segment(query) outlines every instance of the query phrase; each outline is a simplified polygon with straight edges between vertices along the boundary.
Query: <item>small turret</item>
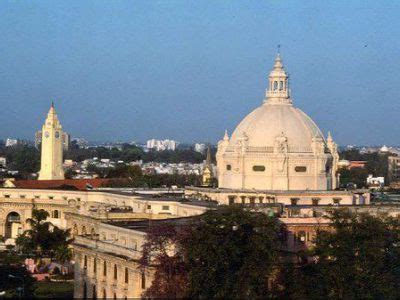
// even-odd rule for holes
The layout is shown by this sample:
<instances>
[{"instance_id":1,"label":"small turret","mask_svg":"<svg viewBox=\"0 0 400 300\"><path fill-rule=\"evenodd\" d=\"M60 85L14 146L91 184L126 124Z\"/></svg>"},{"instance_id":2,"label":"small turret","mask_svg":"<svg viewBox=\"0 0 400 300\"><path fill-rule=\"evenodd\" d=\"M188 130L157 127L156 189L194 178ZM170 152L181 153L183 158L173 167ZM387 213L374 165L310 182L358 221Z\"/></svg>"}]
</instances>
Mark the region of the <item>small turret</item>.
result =
<instances>
[{"instance_id":1,"label":"small turret","mask_svg":"<svg viewBox=\"0 0 400 300\"><path fill-rule=\"evenodd\" d=\"M290 98L289 81L289 77L285 70L279 52L276 58L273 69L270 73L269 78L269 85L266 91L266 98L263 103L272 104L293 104Z\"/></svg>"}]
</instances>

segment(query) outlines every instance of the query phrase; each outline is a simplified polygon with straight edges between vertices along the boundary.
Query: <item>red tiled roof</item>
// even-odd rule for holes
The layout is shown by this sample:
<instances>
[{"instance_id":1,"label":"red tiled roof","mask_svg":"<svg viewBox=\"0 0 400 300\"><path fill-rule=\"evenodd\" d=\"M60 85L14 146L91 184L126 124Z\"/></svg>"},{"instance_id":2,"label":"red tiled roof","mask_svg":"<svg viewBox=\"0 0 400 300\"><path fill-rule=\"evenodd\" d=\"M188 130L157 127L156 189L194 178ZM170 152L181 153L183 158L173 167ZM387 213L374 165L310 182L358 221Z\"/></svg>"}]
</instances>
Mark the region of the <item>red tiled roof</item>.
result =
<instances>
[{"instance_id":1,"label":"red tiled roof","mask_svg":"<svg viewBox=\"0 0 400 300\"><path fill-rule=\"evenodd\" d=\"M16 180L12 181L16 188L27 189L62 189L69 190L67 189L74 190L87 190L93 188L98 188L109 182L111 179L98 178L94 179L75 179L53 180Z\"/></svg>"}]
</instances>

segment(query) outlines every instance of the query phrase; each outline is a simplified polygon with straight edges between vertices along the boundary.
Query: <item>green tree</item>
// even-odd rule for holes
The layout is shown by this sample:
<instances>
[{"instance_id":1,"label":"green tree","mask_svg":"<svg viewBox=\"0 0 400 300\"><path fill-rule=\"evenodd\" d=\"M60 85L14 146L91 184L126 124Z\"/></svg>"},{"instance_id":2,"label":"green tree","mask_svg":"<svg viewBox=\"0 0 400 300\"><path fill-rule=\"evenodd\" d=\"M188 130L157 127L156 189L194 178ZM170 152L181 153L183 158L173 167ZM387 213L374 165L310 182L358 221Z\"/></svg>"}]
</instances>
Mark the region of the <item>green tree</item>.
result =
<instances>
[{"instance_id":1,"label":"green tree","mask_svg":"<svg viewBox=\"0 0 400 300\"><path fill-rule=\"evenodd\" d=\"M168 227L163 230L159 228L154 228L145 247L143 261L147 264L151 256L156 266L156 273L154 283L145 296L154 297L177 297L210 298L250 298L267 297L271 295L267 285L267 278L273 272L277 256L279 227L276 218L267 217L264 213L251 212L239 206L223 206L215 210L211 210L198 217L194 223L184 227L172 228ZM173 255L171 255L171 245L175 245Z\"/></svg>"},{"instance_id":2,"label":"green tree","mask_svg":"<svg viewBox=\"0 0 400 300\"><path fill-rule=\"evenodd\" d=\"M16 243L19 249L24 253L29 255L33 253L39 258L45 255L51 256L61 247L68 247L73 240L69 238L70 234L70 230L65 230L61 229L46 220L48 219L49 213L42 209L38 210L33 208L32 213L32 218L27 219L28 224L30 225L30 229L23 232L22 235L17 238Z\"/></svg>"},{"instance_id":3,"label":"green tree","mask_svg":"<svg viewBox=\"0 0 400 300\"><path fill-rule=\"evenodd\" d=\"M319 298L324 295L330 298L361 299L367 298L386 299L398 298L398 291L400 287L400 220L387 217L377 217L366 214L357 214L344 210L336 210L331 217L333 230L318 232L316 239L316 246L310 254L314 257L314 261L295 270L290 282L286 281L286 296L294 298Z\"/></svg>"}]
</instances>

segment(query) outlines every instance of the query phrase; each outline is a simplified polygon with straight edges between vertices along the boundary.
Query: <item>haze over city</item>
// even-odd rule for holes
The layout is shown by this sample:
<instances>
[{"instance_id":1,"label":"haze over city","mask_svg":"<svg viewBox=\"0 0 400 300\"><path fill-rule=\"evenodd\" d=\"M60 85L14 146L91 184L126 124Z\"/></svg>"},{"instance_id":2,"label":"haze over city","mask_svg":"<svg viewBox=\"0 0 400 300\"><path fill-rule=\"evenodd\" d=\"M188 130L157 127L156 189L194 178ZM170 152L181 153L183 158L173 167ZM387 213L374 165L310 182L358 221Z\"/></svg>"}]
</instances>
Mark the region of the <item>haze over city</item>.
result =
<instances>
[{"instance_id":1,"label":"haze over city","mask_svg":"<svg viewBox=\"0 0 400 300\"><path fill-rule=\"evenodd\" d=\"M400 83L400 66L396 50L400 45L399 3L364 1L322 3L318 1L261 1L220 3L216 2L206 4L195 1L67 1L43 1L37 2L3 1L0 16L0 101L4 117L0 127L0 138L13 137L33 139L34 131L39 129L48 109L50 102L54 101L64 128L73 136L83 136L89 140L145 140L151 138L172 138L183 142L204 141L213 143L222 138L224 129L231 132L242 118L262 103L268 74L280 43L283 60L291 76L294 103L312 117L325 134L330 130L338 144L400 144L400 128L396 126L399 111L397 87Z\"/></svg>"}]
</instances>

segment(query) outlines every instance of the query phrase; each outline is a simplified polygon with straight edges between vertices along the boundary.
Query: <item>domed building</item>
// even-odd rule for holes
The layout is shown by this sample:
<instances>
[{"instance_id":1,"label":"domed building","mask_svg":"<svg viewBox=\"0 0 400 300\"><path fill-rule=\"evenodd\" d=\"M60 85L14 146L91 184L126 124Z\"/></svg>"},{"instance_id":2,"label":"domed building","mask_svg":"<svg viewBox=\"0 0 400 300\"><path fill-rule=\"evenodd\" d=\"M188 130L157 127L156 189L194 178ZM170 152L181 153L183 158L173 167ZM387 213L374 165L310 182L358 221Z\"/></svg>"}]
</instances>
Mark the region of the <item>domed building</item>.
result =
<instances>
[{"instance_id":1,"label":"domed building","mask_svg":"<svg viewBox=\"0 0 400 300\"><path fill-rule=\"evenodd\" d=\"M337 147L330 134L325 138L321 131L309 116L294 106L290 93L289 78L285 70L280 56L278 54L273 69L269 75L268 86L263 103L243 119L229 137L227 132L219 143L216 156L217 166L218 188L202 187L185 187L185 193L186 197L210 200L214 200L221 204L233 204L237 203L265 208L274 209L276 213L282 213L282 207L290 208L286 215L294 215L311 216L318 214L315 209L342 205L360 205L369 204L370 196L367 190L348 191L344 190L334 190L339 186L337 173L339 157Z\"/></svg>"},{"instance_id":2,"label":"domed building","mask_svg":"<svg viewBox=\"0 0 400 300\"><path fill-rule=\"evenodd\" d=\"M220 188L239 189L272 190L331 190L337 187L336 175L338 159L337 147L329 134L326 140L319 128L308 115L293 105L290 93L288 76L278 54L273 69L269 76L269 82L264 101L261 105L244 118L236 128L230 138L226 132L224 138L218 143L217 160L218 180Z\"/></svg>"}]
</instances>

